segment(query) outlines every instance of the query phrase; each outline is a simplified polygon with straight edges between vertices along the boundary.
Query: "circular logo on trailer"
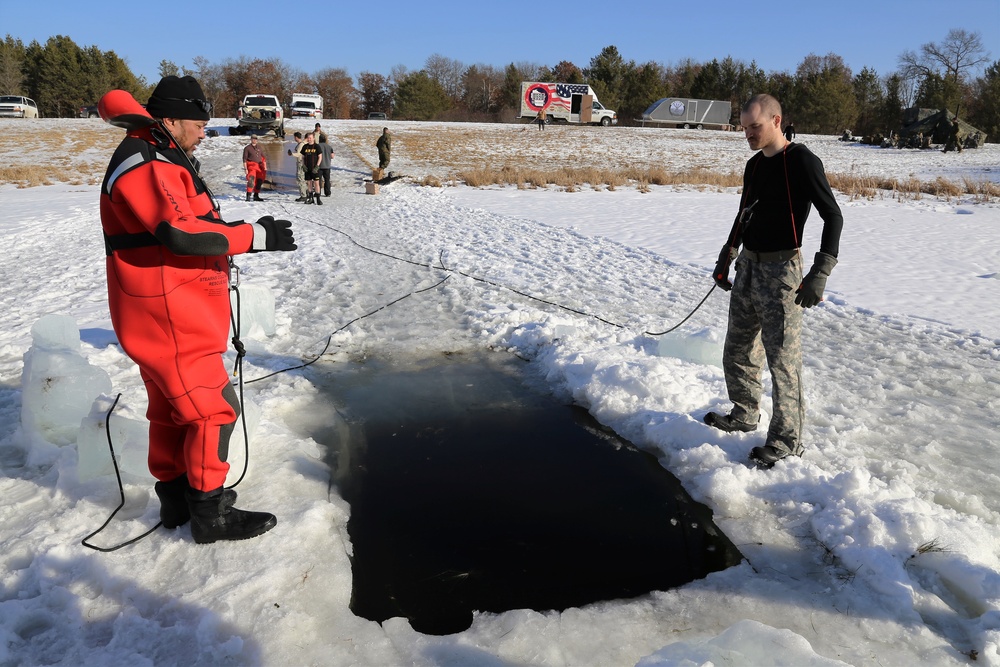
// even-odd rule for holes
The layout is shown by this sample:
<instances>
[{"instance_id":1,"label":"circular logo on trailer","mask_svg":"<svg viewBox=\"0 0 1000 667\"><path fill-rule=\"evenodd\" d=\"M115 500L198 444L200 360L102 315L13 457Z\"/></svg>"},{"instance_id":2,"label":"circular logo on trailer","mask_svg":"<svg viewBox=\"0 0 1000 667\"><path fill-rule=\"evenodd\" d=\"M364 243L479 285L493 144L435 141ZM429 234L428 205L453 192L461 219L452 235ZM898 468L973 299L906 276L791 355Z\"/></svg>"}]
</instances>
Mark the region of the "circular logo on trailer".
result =
<instances>
[{"instance_id":1,"label":"circular logo on trailer","mask_svg":"<svg viewBox=\"0 0 1000 667\"><path fill-rule=\"evenodd\" d=\"M685 111L685 103L679 100L676 100L671 103L669 107L669 111L672 115L679 116L684 115Z\"/></svg>"},{"instance_id":2,"label":"circular logo on trailer","mask_svg":"<svg viewBox=\"0 0 1000 667\"><path fill-rule=\"evenodd\" d=\"M528 87L525 93L525 102L531 110L538 111L544 108L549 104L550 98L550 93L547 86L543 84L535 84Z\"/></svg>"}]
</instances>

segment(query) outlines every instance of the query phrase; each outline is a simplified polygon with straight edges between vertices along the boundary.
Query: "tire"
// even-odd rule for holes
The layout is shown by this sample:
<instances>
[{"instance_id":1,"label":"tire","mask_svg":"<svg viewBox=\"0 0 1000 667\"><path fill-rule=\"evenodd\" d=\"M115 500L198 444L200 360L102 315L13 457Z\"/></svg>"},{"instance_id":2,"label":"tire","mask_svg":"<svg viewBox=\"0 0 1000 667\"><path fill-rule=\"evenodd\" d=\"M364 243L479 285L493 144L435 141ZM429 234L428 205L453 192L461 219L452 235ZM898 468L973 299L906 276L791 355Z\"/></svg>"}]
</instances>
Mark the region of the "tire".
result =
<instances>
[{"instance_id":1,"label":"tire","mask_svg":"<svg viewBox=\"0 0 1000 667\"><path fill-rule=\"evenodd\" d=\"M606 116L601 119L600 124L605 127L607 127L611 125L611 118Z\"/></svg>"},{"instance_id":2,"label":"tire","mask_svg":"<svg viewBox=\"0 0 1000 667\"><path fill-rule=\"evenodd\" d=\"M89 115L88 113L88 118L98 118L98 114L96 113L90 113Z\"/></svg>"},{"instance_id":3,"label":"tire","mask_svg":"<svg viewBox=\"0 0 1000 667\"><path fill-rule=\"evenodd\" d=\"M691 127L689 123L684 123L683 125L683 129L690 129L690 127Z\"/></svg>"},{"instance_id":4,"label":"tire","mask_svg":"<svg viewBox=\"0 0 1000 667\"><path fill-rule=\"evenodd\" d=\"M700 130L704 129L702 124L698 124L696 127L696 129Z\"/></svg>"}]
</instances>

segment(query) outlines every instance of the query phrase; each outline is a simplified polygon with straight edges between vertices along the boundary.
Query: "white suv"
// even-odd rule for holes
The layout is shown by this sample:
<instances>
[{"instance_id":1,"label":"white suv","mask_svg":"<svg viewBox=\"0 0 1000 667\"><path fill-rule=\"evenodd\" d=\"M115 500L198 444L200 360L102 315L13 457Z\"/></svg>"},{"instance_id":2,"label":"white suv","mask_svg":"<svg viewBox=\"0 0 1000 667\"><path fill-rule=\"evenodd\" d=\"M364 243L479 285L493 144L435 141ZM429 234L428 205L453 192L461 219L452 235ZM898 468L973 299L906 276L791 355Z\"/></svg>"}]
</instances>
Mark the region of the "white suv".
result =
<instances>
[{"instance_id":1,"label":"white suv","mask_svg":"<svg viewBox=\"0 0 1000 667\"><path fill-rule=\"evenodd\" d=\"M5 95L0 97L0 117L33 118L38 118L40 115L36 103L31 99L26 97Z\"/></svg>"}]
</instances>

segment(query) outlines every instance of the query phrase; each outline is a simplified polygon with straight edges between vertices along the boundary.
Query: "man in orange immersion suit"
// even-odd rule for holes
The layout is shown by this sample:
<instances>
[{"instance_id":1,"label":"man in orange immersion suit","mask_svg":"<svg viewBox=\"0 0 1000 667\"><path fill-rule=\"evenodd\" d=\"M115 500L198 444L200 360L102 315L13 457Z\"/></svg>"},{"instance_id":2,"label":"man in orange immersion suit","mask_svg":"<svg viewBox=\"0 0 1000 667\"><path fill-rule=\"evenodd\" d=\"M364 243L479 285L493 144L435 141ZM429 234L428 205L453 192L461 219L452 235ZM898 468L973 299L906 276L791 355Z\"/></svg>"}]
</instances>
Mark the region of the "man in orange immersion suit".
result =
<instances>
[{"instance_id":1,"label":"man in orange immersion suit","mask_svg":"<svg viewBox=\"0 0 1000 667\"><path fill-rule=\"evenodd\" d=\"M109 303L113 326L124 351L137 363L148 394L149 466L161 505L160 516L165 527L174 528L191 520L193 538L199 543L251 538L275 527L277 518L268 513L235 509L235 491L225 488L229 439L239 413L239 401L223 362L230 327L229 256L258 251L296 250L290 222L266 216L254 223L224 222L191 154L202 140L211 109L197 81L191 77L166 76L158 83L147 105L148 119L136 103L134 114L121 117L142 119L132 125L111 160L102 186L100 208L106 244Z\"/></svg>"}]
</instances>

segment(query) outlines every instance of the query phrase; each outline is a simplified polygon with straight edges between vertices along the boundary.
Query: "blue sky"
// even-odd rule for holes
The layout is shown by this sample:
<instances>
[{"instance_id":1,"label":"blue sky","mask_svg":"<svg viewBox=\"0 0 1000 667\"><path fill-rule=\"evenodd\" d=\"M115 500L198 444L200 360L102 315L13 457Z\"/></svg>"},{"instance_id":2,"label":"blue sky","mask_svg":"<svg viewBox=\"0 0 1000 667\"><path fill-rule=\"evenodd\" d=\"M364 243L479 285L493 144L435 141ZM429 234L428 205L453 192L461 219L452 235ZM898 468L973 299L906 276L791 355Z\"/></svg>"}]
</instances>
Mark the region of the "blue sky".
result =
<instances>
[{"instance_id":1,"label":"blue sky","mask_svg":"<svg viewBox=\"0 0 1000 667\"><path fill-rule=\"evenodd\" d=\"M728 55L748 63L754 60L765 72L793 71L806 55L836 53L857 73L867 65L882 75L896 70L901 52L918 49L924 43L941 41L952 27L979 31L994 61L1000 59L1000 0L841 0L834 2L749 3L576 1L537 3L393 0L378 2L345 1L314 4L257 0L206 0L195 4L182 0L146 4L116 0L60 2L44 5L51 10L41 16L33 2L0 0L0 34L9 34L27 43L65 34L79 45L114 51L151 82L158 80L158 64L165 59L189 68L197 55L216 63L239 56L277 58L309 74L328 67L344 67L353 78L364 70L386 74L397 64L416 71L434 52L467 65L481 63L501 67L511 62L530 62L550 66L566 59L583 68L607 45L615 45L626 60L674 65L687 58L705 62Z\"/></svg>"}]
</instances>

